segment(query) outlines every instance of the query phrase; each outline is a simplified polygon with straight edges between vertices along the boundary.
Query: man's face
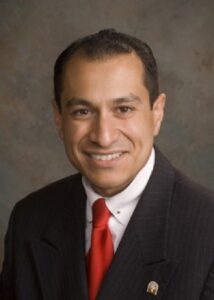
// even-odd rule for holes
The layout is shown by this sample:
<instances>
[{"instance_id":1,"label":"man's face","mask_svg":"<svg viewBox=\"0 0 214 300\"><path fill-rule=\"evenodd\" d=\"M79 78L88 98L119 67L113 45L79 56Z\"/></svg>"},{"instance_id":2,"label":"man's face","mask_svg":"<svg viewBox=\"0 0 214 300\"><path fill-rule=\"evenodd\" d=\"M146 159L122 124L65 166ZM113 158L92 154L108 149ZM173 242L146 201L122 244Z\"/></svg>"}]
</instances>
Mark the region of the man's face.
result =
<instances>
[{"instance_id":1,"label":"man's face","mask_svg":"<svg viewBox=\"0 0 214 300\"><path fill-rule=\"evenodd\" d=\"M134 53L119 55L101 60L89 60L79 55L74 56L69 62L66 68L63 85L63 91L61 97L61 113L54 104L56 124L61 137L64 143L67 154L72 164L88 179L95 191L104 196L111 196L123 190L133 179L147 161L152 149L154 136L158 134L163 116L163 112L165 99L165 95L161 94L156 100L151 110L149 99L149 93L143 82L144 70L140 60Z\"/></svg>"}]
</instances>

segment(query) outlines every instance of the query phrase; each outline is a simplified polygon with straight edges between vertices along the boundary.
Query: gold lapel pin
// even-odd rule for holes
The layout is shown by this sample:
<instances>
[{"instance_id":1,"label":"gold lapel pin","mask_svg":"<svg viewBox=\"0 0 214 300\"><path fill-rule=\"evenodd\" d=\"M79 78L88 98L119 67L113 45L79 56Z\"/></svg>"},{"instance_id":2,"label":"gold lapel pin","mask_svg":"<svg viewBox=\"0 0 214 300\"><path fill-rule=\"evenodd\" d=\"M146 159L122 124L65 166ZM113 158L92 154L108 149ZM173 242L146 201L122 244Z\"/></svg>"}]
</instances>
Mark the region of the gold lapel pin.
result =
<instances>
[{"instance_id":1,"label":"gold lapel pin","mask_svg":"<svg viewBox=\"0 0 214 300\"><path fill-rule=\"evenodd\" d=\"M147 286L147 293L154 295L154 296L157 295L159 287L158 283L154 281L150 281Z\"/></svg>"}]
</instances>

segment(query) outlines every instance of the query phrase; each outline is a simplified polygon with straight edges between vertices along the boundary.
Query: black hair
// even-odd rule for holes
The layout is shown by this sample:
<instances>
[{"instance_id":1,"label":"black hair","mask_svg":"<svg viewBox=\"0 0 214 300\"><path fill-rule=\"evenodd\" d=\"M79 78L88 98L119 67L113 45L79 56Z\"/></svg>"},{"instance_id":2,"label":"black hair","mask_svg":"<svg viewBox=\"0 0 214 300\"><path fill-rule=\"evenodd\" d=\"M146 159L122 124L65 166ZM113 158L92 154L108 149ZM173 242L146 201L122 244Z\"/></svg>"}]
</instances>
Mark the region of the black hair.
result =
<instances>
[{"instance_id":1,"label":"black hair","mask_svg":"<svg viewBox=\"0 0 214 300\"><path fill-rule=\"evenodd\" d=\"M60 99L62 91L63 75L67 64L71 57L78 52L83 52L85 57L89 59L97 60L106 58L122 54L128 54L134 52L141 60L144 67L145 74L144 75L143 81L148 90L150 98L151 108L153 104L159 93L158 72L157 64L152 52L151 48L144 42L137 38L130 35L119 32L113 29L105 29L96 33L82 38L75 41L66 48L59 56L56 61L54 69L54 90L55 100L60 110L61 106Z\"/></svg>"}]
</instances>

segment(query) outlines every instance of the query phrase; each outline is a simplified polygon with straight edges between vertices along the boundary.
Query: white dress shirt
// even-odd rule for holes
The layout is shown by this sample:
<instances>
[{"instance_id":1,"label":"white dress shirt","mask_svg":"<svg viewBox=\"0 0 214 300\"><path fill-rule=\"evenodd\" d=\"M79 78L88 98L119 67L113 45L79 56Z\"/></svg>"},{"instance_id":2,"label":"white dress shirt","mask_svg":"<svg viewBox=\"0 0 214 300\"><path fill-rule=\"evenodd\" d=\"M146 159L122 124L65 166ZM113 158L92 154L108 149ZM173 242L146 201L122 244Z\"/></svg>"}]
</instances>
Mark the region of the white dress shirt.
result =
<instances>
[{"instance_id":1,"label":"white dress shirt","mask_svg":"<svg viewBox=\"0 0 214 300\"><path fill-rule=\"evenodd\" d=\"M105 203L112 215L109 220L108 224L112 237L115 252L120 242L126 228L142 193L146 186L153 170L155 161L155 152L153 147L150 156L147 162L143 168L139 172L131 183L127 186L125 190L111 197L105 197ZM95 201L99 198L104 198L95 192L85 177L83 177L82 182L87 196L86 213L86 254L90 247L91 242L92 222L92 206Z\"/></svg>"}]
</instances>

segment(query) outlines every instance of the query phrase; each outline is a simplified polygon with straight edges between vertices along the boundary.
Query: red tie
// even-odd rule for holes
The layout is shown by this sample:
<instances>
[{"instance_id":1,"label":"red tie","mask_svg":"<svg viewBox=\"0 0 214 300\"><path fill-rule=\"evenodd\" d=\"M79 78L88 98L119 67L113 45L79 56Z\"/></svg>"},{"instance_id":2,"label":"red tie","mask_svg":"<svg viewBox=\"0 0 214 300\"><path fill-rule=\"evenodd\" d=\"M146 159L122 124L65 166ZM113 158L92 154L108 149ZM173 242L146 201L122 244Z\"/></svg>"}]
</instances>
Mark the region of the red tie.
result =
<instances>
[{"instance_id":1,"label":"red tie","mask_svg":"<svg viewBox=\"0 0 214 300\"><path fill-rule=\"evenodd\" d=\"M112 260L114 252L113 247L112 239L110 231L108 227L108 221L111 214L105 204L105 199L101 198L94 203L92 208L93 212L93 227L91 239L91 247L88 253L87 258L88 287L89 289L89 300L95 300L96 297L105 274Z\"/></svg>"}]
</instances>

